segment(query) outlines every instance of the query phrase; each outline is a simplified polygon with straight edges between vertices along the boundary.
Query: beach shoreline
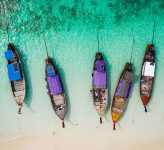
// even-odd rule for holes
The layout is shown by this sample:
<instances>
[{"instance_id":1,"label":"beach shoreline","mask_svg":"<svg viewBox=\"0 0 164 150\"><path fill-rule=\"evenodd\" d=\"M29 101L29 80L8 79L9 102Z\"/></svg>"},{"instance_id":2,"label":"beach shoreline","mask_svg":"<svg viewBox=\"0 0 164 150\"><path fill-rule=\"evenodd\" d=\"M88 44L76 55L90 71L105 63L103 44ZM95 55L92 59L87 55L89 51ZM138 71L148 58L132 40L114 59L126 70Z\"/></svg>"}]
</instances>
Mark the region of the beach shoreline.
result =
<instances>
[{"instance_id":1,"label":"beach shoreline","mask_svg":"<svg viewBox=\"0 0 164 150\"><path fill-rule=\"evenodd\" d=\"M46 150L77 150L83 150L85 149L90 150L94 149L95 150L101 150L99 149L106 150L133 150L163 150L164 144L164 137L155 137L153 138L149 136L142 137L138 138L138 136L129 138L129 134L127 135L118 136L119 132L114 135L115 136L109 134L105 134L105 132L101 132L100 130L97 132L93 130L92 131L84 132L71 132L69 131L65 133L64 132L54 133L56 132L49 133L45 133L40 135L24 137L19 137L12 141L0 142L0 149L3 150Z\"/></svg>"}]
</instances>

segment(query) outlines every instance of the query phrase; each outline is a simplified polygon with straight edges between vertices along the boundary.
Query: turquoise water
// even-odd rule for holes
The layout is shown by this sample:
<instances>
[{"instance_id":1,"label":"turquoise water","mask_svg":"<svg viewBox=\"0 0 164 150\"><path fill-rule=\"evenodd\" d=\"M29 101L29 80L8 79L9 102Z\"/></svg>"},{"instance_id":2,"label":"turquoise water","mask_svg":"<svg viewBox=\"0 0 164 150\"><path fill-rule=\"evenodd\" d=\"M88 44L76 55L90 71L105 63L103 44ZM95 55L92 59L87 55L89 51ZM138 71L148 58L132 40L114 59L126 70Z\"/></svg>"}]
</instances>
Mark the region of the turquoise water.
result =
<instances>
[{"instance_id":1,"label":"turquoise water","mask_svg":"<svg viewBox=\"0 0 164 150\"><path fill-rule=\"evenodd\" d=\"M43 132L57 132L62 130L61 123L53 111L49 98L47 94L46 83L44 79L44 70L45 66L44 61L46 54L43 39L43 31L47 42L49 55L53 57L60 71L67 96L68 109L66 117L66 130L70 131L77 127L80 130L87 130L100 128L98 115L94 108L90 92L91 84L91 75L94 58L97 50L96 31L98 27L100 34L100 50L104 55L107 62L108 69L109 97L111 101L116 87L117 81L126 61L129 61L133 37L135 40L132 60L135 70L135 82L127 110L125 114L117 126L118 130L124 130L129 131L133 134L140 130L157 136L164 136L164 132L160 131L164 129L164 104L163 100L164 94L164 80L163 76L164 72L164 1L162 0L157 1L149 0L117 0L109 1L93 0L89 1L85 0L38 0L34 1L26 0L1 0L0 5L0 51L0 75L1 73L0 83L1 87L0 92L0 139L8 138L25 135L32 135L39 134ZM7 39L6 24L10 23L10 41L14 43L18 49L22 60L26 78L27 86L27 94L22 112L24 113L18 116L17 111L17 107L13 99L7 75L6 62L4 56L4 52L7 47ZM146 44L151 43L154 17L156 21L155 36L154 41L156 49L157 59L157 66L155 84L153 96L149 105L149 113L145 114L139 95L139 78L143 56L145 52ZM112 123L109 106L103 120L105 129L110 132L112 131Z\"/></svg>"}]
</instances>

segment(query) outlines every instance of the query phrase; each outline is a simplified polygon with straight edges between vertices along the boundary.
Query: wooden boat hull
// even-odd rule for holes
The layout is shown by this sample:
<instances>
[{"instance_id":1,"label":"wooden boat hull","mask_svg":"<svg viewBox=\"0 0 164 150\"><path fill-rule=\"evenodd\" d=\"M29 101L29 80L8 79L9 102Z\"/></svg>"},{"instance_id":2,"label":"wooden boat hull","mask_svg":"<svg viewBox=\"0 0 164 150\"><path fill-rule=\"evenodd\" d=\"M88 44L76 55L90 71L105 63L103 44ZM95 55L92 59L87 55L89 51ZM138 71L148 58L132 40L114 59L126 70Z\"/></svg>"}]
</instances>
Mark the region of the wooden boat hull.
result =
<instances>
[{"instance_id":1,"label":"wooden boat hull","mask_svg":"<svg viewBox=\"0 0 164 150\"><path fill-rule=\"evenodd\" d=\"M95 108L98 113L100 117L100 123L102 123L102 117L104 114L105 113L108 99L108 94L106 74L106 64L103 58L102 53L98 52L97 54L96 52L96 55L93 68L92 77L92 89L91 91L93 96L93 100Z\"/></svg>"},{"instance_id":2,"label":"wooden boat hull","mask_svg":"<svg viewBox=\"0 0 164 150\"><path fill-rule=\"evenodd\" d=\"M145 112L147 112L147 108L146 107L152 95L154 82L155 68L156 59L155 56L155 52L154 45L152 44L148 44L146 50L142 65L142 67L140 79L140 96L143 104L145 108Z\"/></svg>"},{"instance_id":3,"label":"wooden boat hull","mask_svg":"<svg viewBox=\"0 0 164 150\"><path fill-rule=\"evenodd\" d=\"M115 123L120 119L124 112L127 106L128 102L129 95L131 91L132 85L133 79L134 81L134 76L133 72L132 65L131 63L126 63L126 64L122 73L121 74L119 81L117 85L117 87L113 98L111 110L111 114L113 122L113 128L115 131Z\"/></svg>"},{"instance_id":4,"label":"wooden boat hull","mask_svg":"<svg viewBox=\"0 0 164 150\"><path fill-rule=\"evenodd\" d=\"M46 60L46 69L48 65L51 64L55 71L55 75L51 76L51 77L47 75L47 71L45 68L46 79L45 77L47 84L48 94L50 97L51 102L54 110L57 116L61 119L63 128L65 127L64 122L64 120L66 112L66 100L65 95L62 84L61 79L59 75L58 71L52 59L53 58L48 57Z\"/></svg>"},{"instance_id":5,"label":"wooden boat hull","mask_svg":"<svg viewBox=\"0 0 164 150\"><path fill-rule=\"evenodd\" d=\"M12 81L9 80L10 82L11 87L13 95L14 98L19 108L18 114L19 113L20 115L21 111L21 107L22 108L25 97L26 90L26 86L24 74L22 64L18 53L14 45L15 44L9 43L8 46L7 50L12 50L13 53L15 57L14 60L11 61L7 60L7 64L18 63L19 63L20 68L21 78L20 80Z\"/></svg>"}]
</instances>

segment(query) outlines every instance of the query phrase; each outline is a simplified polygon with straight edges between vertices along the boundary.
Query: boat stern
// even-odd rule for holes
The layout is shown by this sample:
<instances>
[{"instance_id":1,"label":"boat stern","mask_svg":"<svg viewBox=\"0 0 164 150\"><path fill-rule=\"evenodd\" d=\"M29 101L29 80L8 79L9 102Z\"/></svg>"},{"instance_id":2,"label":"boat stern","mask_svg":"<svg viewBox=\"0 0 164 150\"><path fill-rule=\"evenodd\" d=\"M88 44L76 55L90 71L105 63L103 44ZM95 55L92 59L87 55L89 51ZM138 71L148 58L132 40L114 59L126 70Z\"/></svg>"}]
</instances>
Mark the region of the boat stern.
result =
<instances>
[{"instance_id":1,"label":"boat stern","mask_svg":"<svg viewBox=\"0 0 164 150\"><path fill-rule=\"evenodd\" d=\"M120 119L121 115L113 112L111 113L113 122L116 122Z\"/></svg>"},{"instance_id":2,"label":"boat stern","mask_svg":"<svg viewBox=\"0 0 164 150\"><path fill-rule=\"evenodd\" d=\"M18 114L22 114L21 111L23 104L23 102L25 97L26 96L23 95L15 97L15 100L18 106L19 110L18 109Z\"/></svg>"},{"instance_id":3,"label":"boat stern","mask_svg":"<svg viewBox=\"0 0 164 150\"><path fill-rule=\"evenodd\" d=\"M26 96L23 95L15 97L15 100L18 106L21 106L23 103L25 97Z\"/></svg>"},{"instance_id":4,"label":"boat stern","mask_svg":"<svg viewBox=\"0 0 164 150\"><path fill-rule=\"evenodd\" d=\"M52 99L51 99L53 107L57 116L62 120L64 121L65 116L66 112L66 102L65 95L63 94L59 94L61 95L52 95Z\"/></svg>"},{"instance_id":5,"label":"boat stern","mask_svg":"<svg viewBox=\"0 0 164 150\"><path fill-rule=\"evenodd\" d=\"M113 130L116 130L116 122L120 119L121 115L113 112L111 114L113 122Z\"/></svg>"}]
</instances>

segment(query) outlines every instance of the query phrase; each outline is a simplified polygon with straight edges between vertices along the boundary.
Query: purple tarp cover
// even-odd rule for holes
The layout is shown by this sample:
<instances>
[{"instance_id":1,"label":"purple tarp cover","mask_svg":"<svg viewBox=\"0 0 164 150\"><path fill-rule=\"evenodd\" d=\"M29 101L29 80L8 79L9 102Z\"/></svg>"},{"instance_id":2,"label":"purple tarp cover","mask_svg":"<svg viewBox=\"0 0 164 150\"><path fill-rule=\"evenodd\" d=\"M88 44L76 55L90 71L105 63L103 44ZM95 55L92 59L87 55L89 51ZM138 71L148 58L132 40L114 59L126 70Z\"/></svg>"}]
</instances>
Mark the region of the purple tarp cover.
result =
<instances>
[{"instance_id":1,"label":"purple tarp cover","mask_svg":"<svg viewBox=\"0 0 164 150\"><path fill-rule=\"evenodd\" d=\"M59 78L59 76L57 75L51 77L47 77L48 85L50 89L50 93L53 95L54 93L55 95L60 94L62 93L62 89L61 84Z\"/></svg>"},{"instance_id":2,"label":"purple tarp cover","mask_svg":"<svg viewBox=\"0 0 164 150\"><path fill-rule=\"evenodd\" d=\"M93 74L93 87L98 88L106 88L106 73L98 72L99 71L94 71Z\"/></svg>"},{"instance_id":3,"label":"purple tarp cover","mask_svg":"<svg viewBox=\"0 0 164 150\"><path fill-rule=\"evenodd\" d=\"M100 67L103 66L104 66L105 69L105 61L103 60L97 60L96 63L96 70L99 72L104 72L104 70Z\"/></svg>"},{"instance_id":4,"label":"purple tarp cover","mask_svg":"<svg viewBox=\"0 0 164 150\"><path fill-rule=\"evenodd\" d=\"M104 66L105 69L105 62L103 60L99 60L97 61L96 62L96 71L93 72L93 87L96 88L106 88L106 73L104 69L103 70L101 66Z\"/></svg>"},{"instance_id":5,"label":"purple tarp cover","mask_svg":"<svg viewBox=\"0 0 164 150\"><path fill-rule=\"evenodd\" d=\"M120 78L119 83L116 90L116 94L114 95L119 96L120 91L122 84L122 80Z\"/></svg>"},{"instance_id":6,"label":"purple tarp cover","mask_svg":"<svg viewBox=\"0 0 164 150\"><path fill-rule=\"evenodd\" d=\"M131 83L133 83L125 80L123 80L121 79L119 82L116 92L116 94L114 95L119 96L126 98L126 100L129 96L129 95L131 88Z\"/></svg>"}]
</instances>

